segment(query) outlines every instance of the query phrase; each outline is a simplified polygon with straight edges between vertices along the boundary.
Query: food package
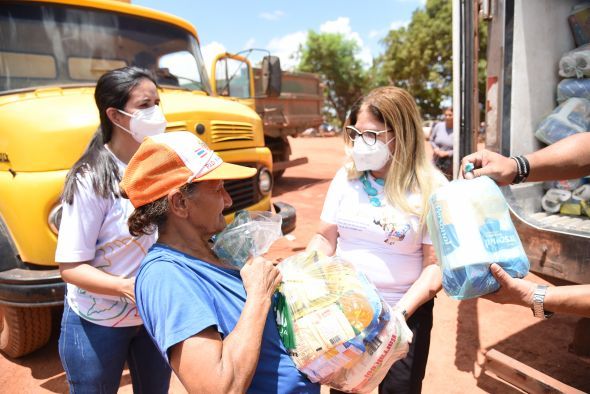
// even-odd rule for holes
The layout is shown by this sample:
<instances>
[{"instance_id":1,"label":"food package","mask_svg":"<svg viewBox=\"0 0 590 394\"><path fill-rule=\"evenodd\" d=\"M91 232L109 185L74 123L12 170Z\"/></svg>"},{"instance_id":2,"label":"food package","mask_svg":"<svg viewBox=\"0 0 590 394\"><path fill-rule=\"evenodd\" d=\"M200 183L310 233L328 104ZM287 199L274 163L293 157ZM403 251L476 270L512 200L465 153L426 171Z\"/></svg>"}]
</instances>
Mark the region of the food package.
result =
<instances>
[{"instance_id":1,"label":"food package","mask_svg":"<svg viewBox=\"0 0 590 394\"><path fill-rule=\"evenodd\" d=\"M401 313L392 309L381 298L374 287L363 274L357 271L352 264L336 256L327 257L314 252L305 252L287 258L278 265L283 278L274 305L280 335L297 368L308 376L312 382L320 382L342 391L360 393L371 392L382 380L393 363L407 355L412 334Z\"/></svg>"},{"instance_id":2,"label":"food package","mask_svg":"<svg viewBox=\"0 0 590 394\"><path fill-rule=\"evenodd\" d=\"M282 235L281 227L282 219L280 215L265 211L238 211L235 216L233 221L222 231L214 237L213 250L219 259L238 268L242 268L246 261L251 257L259 256L267 252L273 242L280 238Z\"/></svg>"},{"instance_id":3,"label":"food package","mask_svg":"<svg viewBox=\"0 0 590 394\"><path fill-rule=\"evenodd\" d=\"M559 64L559 75L566 78L577 78L590 77L590 45L585 45L570 51L569 51L562 55Z\"/></svg>"},{"instance_id":4,"label":"food package","mask_svg":"<svg viewBox=\"0 0 590 394\"><path fill-rule=\"evenodd\" d=\"M583 78L579 79L564 79L558 84L557 89L557 102L561 103L565 101L570 98L577 97L579 98L590 99L590 78Z\"/></svg>"},{"instance_id":5,"label":"food package","mask_svg":"<svg viewBox=\"0 0 590 394\"><path fill-rule=\"evenodd\" d=\"M496 262L513 277L524 277L529 271L529 262L510 217L507 204L498 186L489 177L484 176L471 180L456 180L438 189L430 198L427 219L428 228L443 275L443 288L450 297L460 300L477 297L497 290L500 286L489 270L490 263Z\"/></svg>"},{"instance_id":6,"label":"food package","mask_svg":"<svg viewBox=\"0 0 590 394\"><path fill-rule=\"evenodd\" d=\"M568 190L553 188L555 189L549 189L541 199L541 205L544 211L550 213L556 213L560 212L562 205L572 197L572 192Z\"/></svg>"},{"instance_id":7,"label":"food package","mask_svg":"<svg viewBox=\"0 0 590 394\"><path fill-rule=\"evenodd\" d=\"M558 189L572 191L576 189L582 185L586 182L585 178L578 178L574 179L566 180L561 180L547 181L543 182L543 187L545 190L554 189Z\"/></svg>"},{"instance_id":8,"label":"food package","mask_svg":"<svg viewBox=\"0 0 590 394\"><path fill-rule=\"evenodd\" d=\"M570 98L561 104L548 116L540 123L535 133L535 135L538 139L547 144L551 144L571 135L590 130L590 101L583 98Z\"/></svg>"},{"instance_id":9,"label":"food package","mask_svg":"<svg viewBox=\"0 0 590 394\"><path fill-rule=\"evenodd\" d=\"M583 212L582 200L573 197L562 203L560 208L559 213L564 215L581 216Z\"/></svg>"}]
</instances>

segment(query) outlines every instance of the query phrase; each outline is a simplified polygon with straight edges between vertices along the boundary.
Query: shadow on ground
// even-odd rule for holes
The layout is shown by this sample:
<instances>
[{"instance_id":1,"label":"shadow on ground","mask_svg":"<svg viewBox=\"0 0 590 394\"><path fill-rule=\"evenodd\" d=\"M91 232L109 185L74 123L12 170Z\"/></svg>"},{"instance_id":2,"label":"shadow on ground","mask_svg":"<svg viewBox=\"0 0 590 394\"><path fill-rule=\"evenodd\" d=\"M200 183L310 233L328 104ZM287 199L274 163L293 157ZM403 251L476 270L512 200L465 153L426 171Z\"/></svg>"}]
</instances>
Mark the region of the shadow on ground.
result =
<instances>
[{"instance_id":1,"label":"shadow on ground","mask_svg":"<svg viewBox=\"0 0 590 394\"><path fill-rule=\"evenodd\" d=\"M327 179L316 178L300 177L283 176L277 180L273 188L272 195L276 197L280 196L285 193L304 190L313 186L332 181L331 178Z\"/></svg>"},{"instance_id":2,"label":"shadow on ground","mask_svg":"<svg viewBox=\"0 0 590 394\"><path fill-rule=\"evenodd\" d=\"M549 320L541 320L537 323L504 339L483 350L484 352L492 348L561 382L585 392L590 392L590 359L578 356L568 351L568 346L573 338L574 328L579 318L571 316L556 316ZM470 373L476 378L478 387L487 392L516 393L520 391L500 382L501 391L499 388L499 381L479 371L484 361L480 350L481 346L479 337L478 306L477 300L468 300L460 302L457 323L457 344L455 354L455 365L458 370Z\"/></svg>"}]
</instances>

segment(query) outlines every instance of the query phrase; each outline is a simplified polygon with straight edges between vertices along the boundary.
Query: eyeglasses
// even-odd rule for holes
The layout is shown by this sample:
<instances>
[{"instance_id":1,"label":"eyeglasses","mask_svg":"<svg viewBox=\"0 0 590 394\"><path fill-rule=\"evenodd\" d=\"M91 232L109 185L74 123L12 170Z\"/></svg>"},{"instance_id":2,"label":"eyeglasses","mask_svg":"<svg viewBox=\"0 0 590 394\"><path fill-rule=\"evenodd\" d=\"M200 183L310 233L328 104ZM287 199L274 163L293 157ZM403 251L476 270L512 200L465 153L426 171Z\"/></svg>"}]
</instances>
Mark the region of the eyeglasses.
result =
<instances>
[{"instance_id":1,"label":"eyeglasses","mask_svg":"<svg viewBox=\"0 0 590 394\"><path fill-rule=\"evenodd\" d=\"M346 126L346 132L348 137L351 141L355 140L357 136L361 136L361 137L366 144L370 146L375 144L379 135L387 132L391 129L380 130L382 131L369 130L365 130L363 133L353 126L349 125L350 126Z\"/></svg>"}]
</instances>

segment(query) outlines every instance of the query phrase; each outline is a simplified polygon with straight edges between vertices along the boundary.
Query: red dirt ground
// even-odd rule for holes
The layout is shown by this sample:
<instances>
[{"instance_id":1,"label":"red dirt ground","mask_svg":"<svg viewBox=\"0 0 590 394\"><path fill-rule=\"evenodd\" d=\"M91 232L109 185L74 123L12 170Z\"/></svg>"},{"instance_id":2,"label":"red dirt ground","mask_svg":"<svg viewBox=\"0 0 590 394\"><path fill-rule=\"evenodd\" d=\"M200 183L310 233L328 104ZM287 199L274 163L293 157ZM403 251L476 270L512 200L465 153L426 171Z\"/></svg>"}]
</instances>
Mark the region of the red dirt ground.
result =
<instances>
[{"instance_id":1,"label":"red dirt ground","mask_svg":"<svg viewBox=\"0 0 590 394\"><path fill-rule=\"evenodd\" d=\"M532 317L531 311L521 307L497 305L481 299L459 302L451 299L441 292L436 299L431 348L423 389L423 393L511 393L519 391L488 375L481 368L484 358L482 352L493 348L558 380L585 392L590 392L590 359L577 356L567 350L572 340L574 325L579 319L575 317L558 315L549 320L541 321ZM284 257L303 250L316 229L325 194L331 179L343 161L343 146L340 137L323 138L302 138L291 140L294 158L308 156L309 164L288 169L274 187L274 199L292 204L297 210L297 227L290 238L278 241L269 253L270 258ZM57 334L54 334L49 344L33 354L17 360L10 360L0 354L0 392L11 393L67 393L67 385L57 352ZM129 373L125 370L119 393L132 393ZM173 379L170 393L185 393L177 379ZM531 273L530 278L537 281L543 281Z\"/></svg>"}]
</instances>

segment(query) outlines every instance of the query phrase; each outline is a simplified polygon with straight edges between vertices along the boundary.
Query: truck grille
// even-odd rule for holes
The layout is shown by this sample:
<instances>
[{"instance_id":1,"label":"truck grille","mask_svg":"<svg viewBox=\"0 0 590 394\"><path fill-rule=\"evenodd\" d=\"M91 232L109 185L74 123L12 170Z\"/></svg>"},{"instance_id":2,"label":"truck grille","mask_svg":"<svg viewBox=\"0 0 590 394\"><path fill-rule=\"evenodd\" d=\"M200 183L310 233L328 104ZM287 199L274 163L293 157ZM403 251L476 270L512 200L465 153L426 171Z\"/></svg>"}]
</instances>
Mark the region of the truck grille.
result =
<instances>
[{"instance_id":1,"label":"truck grille","mask_svg":"<svg viewBox=\"0 0 590 394\"><path fill-rule=\"evenodd\" d=\"M254 141L254 132L252 124L244 122L211 121L211 143L216 144L232 141Z\"/></svg>"},{"instance_id":2,"label":"truck grille","mask_svg":"<svg viewBox=\"0 0 590 394\"><path fill-rule=\"evenodd\" d=\"M223 215L235 212L239 210L244 209L260 201L261 197L257 189L257 183L256 176L250 178L238 180L228 180L224 181L224 187L232 199L232 205L230 208L223 211ZM245 164L241 163L239 164L243 165Z\"/></svg>"}]
</instances>

